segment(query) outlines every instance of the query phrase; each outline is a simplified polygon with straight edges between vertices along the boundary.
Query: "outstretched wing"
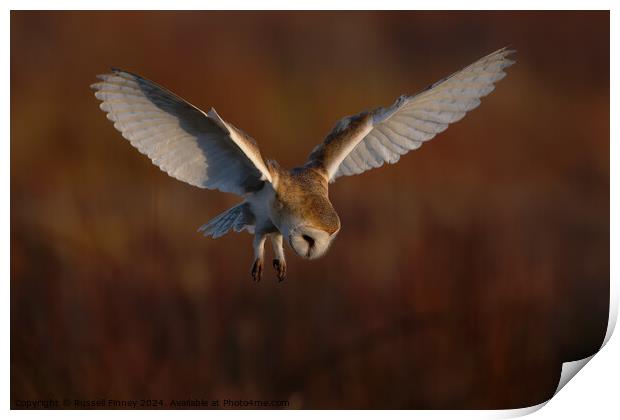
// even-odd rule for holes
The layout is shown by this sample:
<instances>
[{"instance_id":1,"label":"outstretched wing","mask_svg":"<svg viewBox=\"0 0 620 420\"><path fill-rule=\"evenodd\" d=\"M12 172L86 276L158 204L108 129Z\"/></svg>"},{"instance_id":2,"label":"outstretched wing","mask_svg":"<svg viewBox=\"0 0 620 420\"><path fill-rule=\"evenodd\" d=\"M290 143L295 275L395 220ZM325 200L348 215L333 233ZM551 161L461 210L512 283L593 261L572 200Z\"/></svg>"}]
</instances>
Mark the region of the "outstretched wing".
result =
<instances>
[{"instance_id":1,"label":"outstretched wing","mask_svg":"<svg viewBox=\"0 0 620 420\"><path fill-rule=\"evenodd\" d=\"M254 140L240 130L225 121L212 109L207 114L168 90L137 75L113 68L113 73L97 76L102 81L91 86L96 92L95 96L102 101L100 107L127 140L142 153L146 155L161 169L173 177L198 187L216 189L241 195L260 189L265 181L271 182L271 177Z\"/></svg>"},{"instance_id":2,"label":"outstretched wing","mask_svg":"<svg viewBox=\"0 0 620 420\"><path fill-rule=\"evenodd\" d=\"M494 84L505 76L504 69L515 62L507 58L513 51L503 48L477 61L469 66L434 84L424 91L414 96L401 96L392 106L347 117L339 121L322 144L315 148L311 154L307 165L322 168L327 172L330 182L343 175L353 175L381 166L385 163L396 163L402 155L417 148L453 123L464 117L467 112L477 107L480 103L480 98L489 94L494 88Z\"/></svg>"}]
</instances>

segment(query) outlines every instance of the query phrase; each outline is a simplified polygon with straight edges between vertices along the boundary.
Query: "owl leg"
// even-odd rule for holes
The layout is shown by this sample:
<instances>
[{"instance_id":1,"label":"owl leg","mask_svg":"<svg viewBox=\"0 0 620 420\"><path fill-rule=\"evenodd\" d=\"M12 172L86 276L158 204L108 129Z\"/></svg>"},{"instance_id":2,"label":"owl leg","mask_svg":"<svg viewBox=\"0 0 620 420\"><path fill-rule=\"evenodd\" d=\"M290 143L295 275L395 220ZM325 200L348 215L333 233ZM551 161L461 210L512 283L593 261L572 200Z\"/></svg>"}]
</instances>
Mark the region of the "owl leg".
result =
<instances>
[{"instance_id":1,"label":"owl leg","mask_svg":"<svg viewBox=\"0 0 620 420\"><path fill-rule=\"evenodd\" d=\"M271 235L271 241L273 246L274 254L273 266L276 271L279 283L280 282L284 281L286 277L286 264L283 247L283 236L279 233L275 233Z\"/></svg>"},{"instance_id":2,"label":"owl leg","mask_svg":"<svg viewBox=\"0 0 620 420\"><path fill-rule=\"evenodd\" d=\"M262 276L264 256L264 245L266 238L265 234L256 233L253 241L253 245L255 257L255 260L252 267L251 274L255 282L261 281Z\"/></svg>"}]
</instances>

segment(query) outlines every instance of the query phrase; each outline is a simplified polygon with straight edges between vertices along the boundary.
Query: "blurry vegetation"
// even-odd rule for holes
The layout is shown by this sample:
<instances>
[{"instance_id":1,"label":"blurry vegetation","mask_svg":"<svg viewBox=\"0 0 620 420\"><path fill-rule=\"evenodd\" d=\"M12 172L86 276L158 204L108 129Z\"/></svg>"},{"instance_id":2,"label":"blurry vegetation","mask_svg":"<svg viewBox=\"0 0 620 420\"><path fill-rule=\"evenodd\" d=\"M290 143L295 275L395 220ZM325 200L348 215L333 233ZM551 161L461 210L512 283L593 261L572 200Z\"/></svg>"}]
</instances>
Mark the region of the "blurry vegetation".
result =
<instances>
[{"instance_id":1,"label":"blurry vegetation","mask_svg":"<svg viewBox=\"0 0 620 420\"><path fill-rule=\"evenodd\" d=\"M562 362L587 356L600 346L606 327L609 290L609 13L570 13L421 13L11 12L11 398L21 398L242 398L289 399L294 408L511 408L539 403L554 392ZM517 63L479 109L397 164L337 181L330 193L344 226L326 257L309 263L289 254L289 280L277 285L271 269L261 284L250 282L251 236L233 233L216 241L200 237L195 228L238 201L238 197L194 188L168 177L124 141L103 115L88 85L114 65L157 81L205 110L213 105L223 117L256 137L265 158L275 158L284 166L300 165L339 117L390 103L401 93L413 93L507 43L518 50Z\"/></svg>"}]
</instances>

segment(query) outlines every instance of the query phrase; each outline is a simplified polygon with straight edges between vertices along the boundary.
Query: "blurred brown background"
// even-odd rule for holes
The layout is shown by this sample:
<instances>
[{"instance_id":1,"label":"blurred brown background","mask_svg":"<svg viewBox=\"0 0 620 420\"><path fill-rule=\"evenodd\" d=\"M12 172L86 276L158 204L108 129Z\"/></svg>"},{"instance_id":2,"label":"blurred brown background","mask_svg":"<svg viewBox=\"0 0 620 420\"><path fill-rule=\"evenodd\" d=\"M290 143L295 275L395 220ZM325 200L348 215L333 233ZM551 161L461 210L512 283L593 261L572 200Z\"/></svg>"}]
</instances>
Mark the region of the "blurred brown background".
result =
<instances>
[{"instance_id":1,"label":"blurred brown background","mask_svg":"<svg viewBox=\"0 0 620 420\"><path fill-rule=\"evenodd\" d=\"M608 12L426 13L279 12L12 12L11 17L11 400L30 398L134 398L285 399L300 408L514 408L535 404L551 397L559 378L561 362L589 356L601 345L607 322L609 291L609 20ZM416 91L506 44L518 49L517 64L479 108L430 143L390 166L339 180L329 192L344 225L330 252L319 261L302 261L288 249L289 279L278 285L270 266L262 283L251 283L252 239L245 232L210 241L195 232L199 226L240 200L232 195L197 189L168 177L130 146L106 119L88 85L114 65L152 78L205 110L213 105L224 118L256 137L265 158L276 158L284 167L298 166L340 117L393 102L398 95Z\"/></svg>"}]
</instances>

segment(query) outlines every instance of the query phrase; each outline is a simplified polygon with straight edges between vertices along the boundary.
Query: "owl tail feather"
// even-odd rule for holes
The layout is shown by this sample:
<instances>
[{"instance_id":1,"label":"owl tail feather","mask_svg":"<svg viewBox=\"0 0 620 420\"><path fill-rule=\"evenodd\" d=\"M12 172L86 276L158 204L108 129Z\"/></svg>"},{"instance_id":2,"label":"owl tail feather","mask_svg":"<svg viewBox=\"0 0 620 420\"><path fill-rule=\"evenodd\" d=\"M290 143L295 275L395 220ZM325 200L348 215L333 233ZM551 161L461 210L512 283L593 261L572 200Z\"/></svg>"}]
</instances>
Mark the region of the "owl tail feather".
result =
<instances>
[{"instance_id":1,"label":"owl tail feather","mask_svg":"<svg viewBox=\"0 0 620 420\"><path fill-rule=\"evenodd\" d=\"M236 232L240 232L245 229L250 233L254 233L254 228L255 218L248 203L244 202L222 213L199 228L197 232L201 232L205 236L210 236L215 239L224 235L232 229Z\"/></svg>"}]
</instances>

